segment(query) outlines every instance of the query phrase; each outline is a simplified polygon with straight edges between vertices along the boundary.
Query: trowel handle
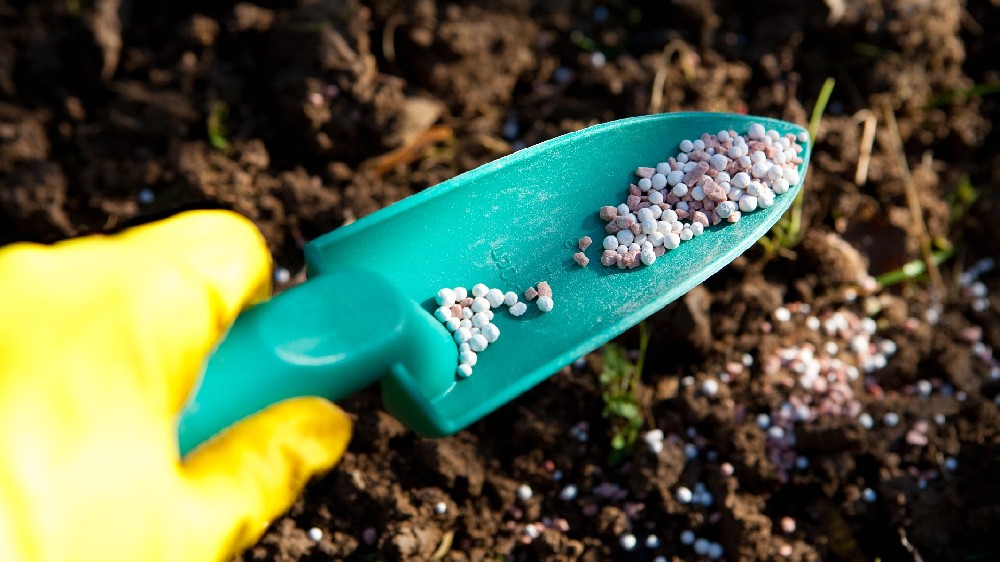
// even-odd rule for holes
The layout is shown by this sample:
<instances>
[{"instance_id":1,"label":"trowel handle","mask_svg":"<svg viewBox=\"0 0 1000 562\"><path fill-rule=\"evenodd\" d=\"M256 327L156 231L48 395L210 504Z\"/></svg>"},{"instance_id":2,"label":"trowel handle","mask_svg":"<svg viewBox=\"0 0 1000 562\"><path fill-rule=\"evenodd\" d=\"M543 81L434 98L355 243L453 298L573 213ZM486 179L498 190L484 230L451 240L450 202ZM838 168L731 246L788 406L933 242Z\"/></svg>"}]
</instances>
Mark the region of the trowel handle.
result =
<instances>
[{"instance_id":1,"label":"trowel handle","mask_svg":"<svg viewBox=\"0 0 1000 562\"><path fill-rule=\"evenodd\" d=\"M200 384L178 419L179 448L182 455L234 423L276 402L299 396L320 396L332 400L341 399L379 380L395 369L404 369L420 382L421 390L432 397L445 392L453 382L457 351L443 327L426 311L374 273L353 270L327 273L313 278L241 313L206 365Z\"/></svg>"}]
</instances>

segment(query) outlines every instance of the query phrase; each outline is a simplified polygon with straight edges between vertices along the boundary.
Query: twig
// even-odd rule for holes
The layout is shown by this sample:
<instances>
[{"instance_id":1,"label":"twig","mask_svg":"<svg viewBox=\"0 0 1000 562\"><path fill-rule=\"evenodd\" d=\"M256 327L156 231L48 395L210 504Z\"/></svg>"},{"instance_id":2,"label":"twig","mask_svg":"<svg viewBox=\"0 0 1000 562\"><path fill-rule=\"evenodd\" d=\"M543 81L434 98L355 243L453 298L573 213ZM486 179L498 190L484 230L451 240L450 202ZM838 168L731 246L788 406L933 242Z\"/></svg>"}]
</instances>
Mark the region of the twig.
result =
<instances>
[{"instance_id":1,"label":"twig","mask_svg":"<svg viewBox=\"0 0 1000 562\"><path fill-rule=\"evenodd\" d=\"M454 538L454 530L448 530L443 534L441 542L435 551L431 556L431 560L441 560L447 555L451 548Z\"/></svg>"},{"instance_id":2,"label":"twig","mask_svg":"<svg viewBox=\"0 0 1000 562\"><path fill-rule=\"evenodd\" d=\"M409 164L420 158L421 150L427 146L452 140L454 136L453 130L445 125L437 125L419 133L400 147L376 157L363 161L358 168L367 170L371 168L380 178L398 166Z\"/></svg>"},{"instance_id":3,"label":"twig","mask_svg":"<svg viewBox=\"0 0 1000 562\"><path fill-rule=\"evenodd\" d=\"M883 112L889 131L889 141L896 155L903 181L906 198L913 223L916 229L921 255L930 278L931 284L939 297L945 295L945 285L934 256L931 239L926 227L918 195L916 191L907 161L894 112L887 101L883 101Z\"/></svg>"},{"instance_id":4,"label":"twig","mask_svg":"<svg viewBox=\"0 0 1000 562\"><path fill-rule=\"evenodd\" d=\"M859 186L863 185L867 180L867 176L869 168L878 120L876 115L868 109L862 109L855 114L856 119L863 122L864 126L860 145L858 162L854 180L855 184Z\"/></svg>"},{"instance_id":5,"label":"twig","mask_svg":"<svg viewBox=\"0 0 1000 562\"><path fill-rule=\"evenodd\" d=\"M659 113L662 109L664 86L669 70L670 59L676 54L680 53L683 60L687 52L687 45L682 41L676 39L667 43L663 49L660 61L654 79L651 90L651 95L649 109L650 114ZM690 80L693 71L685 60L681 61L682 70L687 80Z\"/></svg>"},{"instance_id":6,"label":"twig","mask_svg":"<svg viewBox=\"0 0 1000 562\"><path fill-rule=\"evenodd\" d=\"M397 28L403 21L404 17L399 13L388 16L383 29L382 46L383 55L390 64L395 62L396 55L395 50L395 33Z\"/></svg>"}]
</instances>

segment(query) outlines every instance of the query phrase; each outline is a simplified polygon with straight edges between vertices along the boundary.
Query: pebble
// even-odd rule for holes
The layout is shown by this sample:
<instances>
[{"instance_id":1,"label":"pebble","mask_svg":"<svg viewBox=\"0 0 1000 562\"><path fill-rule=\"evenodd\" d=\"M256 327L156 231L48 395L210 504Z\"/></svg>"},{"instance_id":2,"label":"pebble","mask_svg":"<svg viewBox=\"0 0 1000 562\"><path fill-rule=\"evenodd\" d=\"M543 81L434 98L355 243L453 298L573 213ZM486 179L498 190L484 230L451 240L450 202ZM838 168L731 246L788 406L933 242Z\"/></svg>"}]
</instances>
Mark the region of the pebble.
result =
<instances>
[{"instance_id":1,"label":"pebble","mask_svg":"<svg viewBox=\"0 0 1000 562\"><path fill-rule=\"evenodd\" d=\"M705 380L702 384L702 391L705 395L710 396L715 396L718 392L719 388L718 383L715 379L709 379Z\"/></svg>"},{"instance_id":2,"label":"pebble","mask_svg":"<svg viewBox=\"0 0 1000 562\"><path fill-rule=\"evenodd\" d=\"M924 378L916 383L916 388L919 395L923 398L928 398L932 391L932 383Z\"/></svg>"},{"instance_id":3,"label":"pebble","mask_svg":"<svg viewBox=\"0 0 1000 562\"><path fill-rule=\"evenodd\" d=\"M791 318L791 313L787 308L783 307L778 307L774 312L774 318L779 322L788 322Z\"/></svg>"},{"instance_id":4,"label":"pebble","mask_svg":"<svg viewBox=\"0 0 1000 562\"><path fill-rule=\"evenodd\" d=\"M578 490L576 486L571 483L563 488L560 492L560 498L566 501L570 501L576 498L578 494Z\"/></svg>"},{"instance_id":5,"label":"pebble","mask_svg":"<svg viewBox=\"0 0 1000 562\"><path fill-rule=\"evenodd\" d=\"M894 412L886 412L883 416L883 424L888 427L895 427L899 422L899 416Z\"/></svg>"},{"instance_id":6,"label":"pebble","mask_svg":"<svg viewBox=\"0 0 1000 562\"><path fill-rule=\"evenodd\" d=\"M656 429L648 432L643 435L643 439L646 443L650 451L658 455L664 448L663 442L664 438L662 430Z\"/></svg>"},{"instance_id":7,"label":"pebble","mask_svg":"<svg viewBox=\"0 0 1000 562\"><path fill-rule=\"evenodd\" d=\"M677 501L683 504L688 504L692 503L694 497L692 491L686 487L682 486L677 489L675 493L675 497Z\"/></svg>"},{"instance_id":8,"label":"pebble","mask_svg":"<svg viewBox=\"0 0 1000 562\"><path fill-rule=\"evenodd\" d=\"M706 490L699 490L694 493L692 503L706 507L710 507L713 503L714 498L712 494Z\"/></svg>"},{"instance_id":9,"label":"pebble","mask_svg":"<svg viewBox=\"0 0 1000 562\"><path fill-rule=\"evenodd\" d=\"M362 541L367 545L373 545L377 541L378 535L377 530L373 527L366 527L362 532Z\"/></svg>"},{"instance_id":10,"label":"pebble","mask_svg":"<svg viewBox=\"0 0 1000 562\"><path fill-rule=\"evenodd\" d=\"M516 494L519 500L524 501L530 500L533 495L533 490L527 485L522 485L517 488Z\"/></svg>"},{"instance_id":11,"label":"pebble","mask_svg":"<svg viewBox=\"0 0 1000 562\"><path fill-rule=\"evenodd\" d=\"M309 538L315 542L321 541L323 537L323 531L317 527L313 527L308 530L307 534Z\"/></svg>"},{"instance_id":12,"label":"pebble","mask_svg":"<svg viewBox=\"0 0 1000 562\"><path fill-rule=\"evenodd\" d=\"M870 488L865 488L862 492L862 498L865 502L869 503L873 503L877 500L877 495L875 491Z\"/></svg>"},{"instance_id":13,"label":"pebble","mask_svg":"<svg viewBox=\"0 0 1000 562\"><path fill-rule=\"evenodd\" d=\"M628 533L621 536L619 540L620 546L626 551L630 551L634 549L637 544L637 540L634 534Z\"/></svg>"},{"instance_id":14,"label":"pebble","mask_svg":"<svg viewBox=\"0 0 1000 562\"><path fill-rule=\"evenodd\" d=\"M289 282L291 278L291 273L287 268L279 267L274 270L273 280L274 279L274 284L283 285Z\"/></svg>"},{"instance_id":15,"label":"pebble","mask_svg":"<svg viewBox=\"0 0 1000 562\"><path fill-rule=\"evenodd\" d=\"M681 532L679 539L681 543L685 545L691 545L695 542L696 538L694 531L690 530L685 530Z\"/></svg>"},{"instance_id":16,"label":"pebble","mask_svg":"<svg viewBox=\"0 0 1000 562\"><path fill-rule=\"evenodd\" d=\"M446 503L442 501L438 501L434 506L434 513L438 515L442 515L446 513L448 509Z\"/></svg>"},{"instance_id":17,"label":"pebble","mask_svg":"<svg viewBox=\"0 0 1000 562\"><path fill-rule=\"evenodd\" d=\"M684 451L686 458L691 459L697 458L699 452L698 448L695 444L691 443L684 444Z\"/></svg>"},{"instance_id":18,"label":"pebble","mask_svg":"<svg viewBox=\"0 0 1000 562\"><path fill-rule=\"evenodd\" d=\"M524 527L524 531L525 535L526 535L532 539L537 539L540 535L540 531L536 525L532 524L529 524Z\"/></svg>"}]
</instances>

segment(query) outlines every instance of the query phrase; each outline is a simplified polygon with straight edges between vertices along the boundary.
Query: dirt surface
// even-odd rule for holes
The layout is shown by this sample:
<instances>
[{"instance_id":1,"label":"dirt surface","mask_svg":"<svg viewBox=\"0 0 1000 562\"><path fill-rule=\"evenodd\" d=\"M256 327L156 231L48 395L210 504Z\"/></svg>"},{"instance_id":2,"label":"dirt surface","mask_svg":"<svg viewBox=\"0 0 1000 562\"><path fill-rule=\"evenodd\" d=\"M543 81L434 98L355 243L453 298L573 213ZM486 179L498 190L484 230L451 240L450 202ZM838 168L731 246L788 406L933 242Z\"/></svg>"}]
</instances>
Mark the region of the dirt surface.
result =
<instances>
[{"instance_id":1,"label":"dirt surface","mask_svg":"<svg viewBox=\"0 0 1000 562\"><path fill-rule=\"evenodd\" d=\"M341 465L310 488L242 560L691 560L998 560L1000 521L1000 369L993 350L1000 347L1000 274L990 264L1000 257L1000 146L996 55L1000 41L987 22L1000 21L1000 4L986 0L905 0L590 2L505 0L482 2L294 0L260 3L104 0L8 1L0 4L0 241L44 241L113 230L187 207L231 207L258 223L273 251L279 289L302 278L304 242L465 170L565 132L612 119L661 111L718 110L777 117L806 124L827 77L836 83L818 130L805 187L801 242L769 255L761 245L646 322L652 336L637 396L645 421L640 436L621 463L610 463L612 422L602 415L602 352L595 352L453 438L422 440L385 413L371 389L342 402L356 420L356 435ZM921 257L922 240L931 251L951 250L939 274L879 285L872 280ZM633 329L615 342L635 351L639 335Z\"/></svg>"}]
</instances>

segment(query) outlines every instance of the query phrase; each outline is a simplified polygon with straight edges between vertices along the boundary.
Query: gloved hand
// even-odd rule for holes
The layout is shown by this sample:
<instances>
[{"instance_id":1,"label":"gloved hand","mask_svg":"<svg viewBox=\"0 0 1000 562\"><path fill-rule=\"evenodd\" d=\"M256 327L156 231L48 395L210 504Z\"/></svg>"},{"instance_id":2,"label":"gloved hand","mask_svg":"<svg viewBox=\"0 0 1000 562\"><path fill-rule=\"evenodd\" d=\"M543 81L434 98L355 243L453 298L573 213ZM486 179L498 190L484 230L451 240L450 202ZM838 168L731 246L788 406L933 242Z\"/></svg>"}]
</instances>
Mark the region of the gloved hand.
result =
<instances>
[{"instance_id":1,"label":"gloved hand","mask_svg":"<svg viewBox=\"0 0 1000 562\"><path fill-rule=\"evenodd\" d=\"M0 561L201 561L225 559L257 541L270 520L286 510L312 475L332 468L346 447L351 430L349 418L333 404L319 398L300 398L276 404L199 447L181 462L177 454L175 418L198 377L206 357L242 308L268 296L270 263L262 238L249 221L224 211L197 211L106 237L92 236L48 246L16 243L0 250Z\"/></svg>"}]
</instances>

